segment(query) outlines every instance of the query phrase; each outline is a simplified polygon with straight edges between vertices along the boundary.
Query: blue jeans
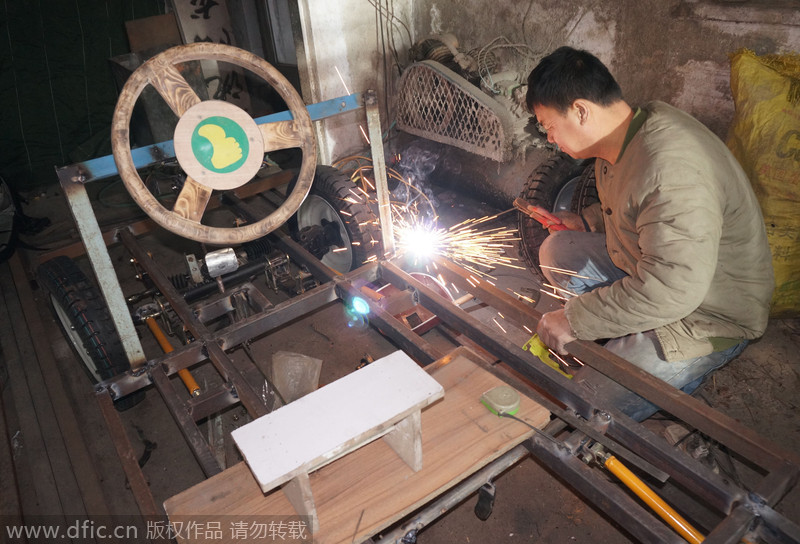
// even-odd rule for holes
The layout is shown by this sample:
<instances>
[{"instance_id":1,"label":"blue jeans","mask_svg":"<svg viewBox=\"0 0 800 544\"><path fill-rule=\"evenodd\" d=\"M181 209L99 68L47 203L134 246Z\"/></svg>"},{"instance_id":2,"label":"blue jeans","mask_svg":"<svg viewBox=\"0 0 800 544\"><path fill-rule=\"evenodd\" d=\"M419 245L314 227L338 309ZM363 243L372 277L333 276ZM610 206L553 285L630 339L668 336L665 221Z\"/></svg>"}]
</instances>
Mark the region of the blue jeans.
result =
<instances>
[{"instance_id":1,"label":"blue jeans","mask_svg":"<svg viewBox=\"0 0 800 544\"><path fill-rule=\"evenodd\" d=\"M559 231L548 236L540 248L539 257L543 272L550 283L577 295L605 285L609 285L628 275L613 264L605 247L605 234L568 231ZM704 356L678 361L668 362L664 359L655 332L650 330L609 340L604 347L642 369L689 394L693 393L709 374L740 354L747 344L746 340L728 349ZM587 366L576 373L574 380L608 400L610 404L637 421L642 421L658 411L658 407L597 371ZM574 275L557 271L553 268L574 271ZM662 407L669 411L669 406Z\"/></svg>"}]
</instances>

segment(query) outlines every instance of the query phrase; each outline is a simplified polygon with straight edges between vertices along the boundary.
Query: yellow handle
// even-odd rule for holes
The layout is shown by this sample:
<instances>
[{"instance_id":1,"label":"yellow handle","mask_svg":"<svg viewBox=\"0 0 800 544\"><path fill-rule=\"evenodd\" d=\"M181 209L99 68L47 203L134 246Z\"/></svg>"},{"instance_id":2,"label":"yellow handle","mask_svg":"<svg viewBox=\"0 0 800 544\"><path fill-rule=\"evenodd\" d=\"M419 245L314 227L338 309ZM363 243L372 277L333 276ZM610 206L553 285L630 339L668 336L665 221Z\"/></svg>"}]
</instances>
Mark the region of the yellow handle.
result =
<instances>
[{"instance_id":1,"label":"yellow handle","mask_svg":"<svg viewBox=\"0 0 800 544\"><path fill-rule=\"evenodd\" d=\"M551 358L549 349L538 336L538 334L534 334L522 347L525 350L530 352L546 364L568 378L572 379L572 375L563 371L558 363Z\"/></svg>"},{"instance_id":2,"label":"yellow handle","mask_svg":"<svg viewBox=\"0 0 800 544\"><path fill-rule=\"evenodd\" d=\"M605 462L606 468L616 476L683 537L691 544L700 544L705 537L668 505L653 491L624 465L612 455Z\"/></svg>"},{"instance_id":3,"label":"yellow handle","mask_svg":"<svg viewBox=\"0 0 800 544\"><path fill-rule=\"evenodd\" d=\"M154 318L149 316L145 321L151 331L162 349L166 353L171 353L174 349ZM188 369L182 369L178 371L179 376L189 391L192 396L196 396L200 394L201 390L199 385L190 373Z\"/></svg>"}]
</instances>

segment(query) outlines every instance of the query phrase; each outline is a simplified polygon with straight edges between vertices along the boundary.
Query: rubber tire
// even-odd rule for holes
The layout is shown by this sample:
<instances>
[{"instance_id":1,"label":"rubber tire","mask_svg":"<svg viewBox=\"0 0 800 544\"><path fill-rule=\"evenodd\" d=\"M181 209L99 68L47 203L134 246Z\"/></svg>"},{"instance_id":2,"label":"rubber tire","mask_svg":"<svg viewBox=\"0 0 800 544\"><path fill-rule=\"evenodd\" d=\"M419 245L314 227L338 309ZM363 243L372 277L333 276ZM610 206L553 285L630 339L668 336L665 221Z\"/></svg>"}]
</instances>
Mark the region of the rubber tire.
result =
<instances>
[{"instance_id":1,"label":"rubber tire","mask_svg":"<svg viewBox=\"0 0 800 544\"><path fill-rule=\"evenodd\" d=\"M338 272L345 273L359 267L370 259L382 256L381 233L376 215L365 201L358 203L351 201L363 194L349 176L332 166L320 165L316 169L312 185L309 194L322 198L336 211L346 229L351 247L352 258L349 267L341 267ZM298 214L302 213L302 203L299 211L290 218L287 224L293 236L298 232ZM292 191L294 180L289 184L288 191ZM356 241L358 245L351 245Z\"/></svg>"},{"instance_id":2,"label":"rubber tire","mask_svg":"<svg viewBox=\"0 0 800 544\"><path fill-rule=\"evenodd\" d=\"M575 160L562 152L549 158L538 166L527 180L520 195L522 199L552 212L568 210L577 213L586 206L598 200L594 183L594 160ZM518 216L519 244L519 254L524 263L540 281L546 281L539 266L539 248L549 234L548 230L543 228L539 222L520 212ZM583 187L590 183L591 187Z\"/></svg>"},{"instance_id":3,"label":"rubber tire","mask_svg":"<svg viewBox=\"0 0 800 544\"><path fill-rule=\"evenodd\" d=\"M104 299L94 282L89 279L71 258L64 256L58 256L40 265L37 270L39 285L46 289L54 306L55 317L63 329L69 326L75 332L82 342L82 346L78 346L67 330L63 331L90 378L96 384L97 379L89 368L85 356L90 358L101 380L108 379L130 370L130 365ZM124 411L143 401L145 394L143 390L139 390L114 402L118 411ZM64 323L63 314L70 323ZM84 355L79 351L83 347Z\"/></svg>"}]
</instances>

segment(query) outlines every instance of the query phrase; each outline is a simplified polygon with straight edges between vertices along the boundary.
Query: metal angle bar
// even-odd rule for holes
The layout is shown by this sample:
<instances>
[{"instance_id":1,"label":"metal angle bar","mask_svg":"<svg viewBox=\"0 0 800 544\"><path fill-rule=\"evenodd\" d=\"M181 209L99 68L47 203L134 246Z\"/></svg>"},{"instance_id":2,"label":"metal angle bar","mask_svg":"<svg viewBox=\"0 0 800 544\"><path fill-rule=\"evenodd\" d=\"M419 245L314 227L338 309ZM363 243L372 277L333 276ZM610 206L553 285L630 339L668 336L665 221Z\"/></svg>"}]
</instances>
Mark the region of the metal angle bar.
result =
<instances>
[{"instance_id":1,"label":"metal angle bar","mask_svg":"<svg viewBox=\"0 0 800 544\"><path fill-rule=\"evenodd\" d=\"M125 246L139 263L148 273L150 278L159 290L165 297L186 328L195 336L196 340L205 346L209 356L217 369L225 378L233 383L241 400L250 413L255 416L262 415L267 412L258 394L251 385L234 366L217 343L218 341L198 319L195 313L188 305L152 258L138 243L133 235L123 231L122 240ZM260 369L255 370L260 373Z\"/></svg>"},{"instance_id":2,"label":"metal angle bar","mask_svg":"<svg viewBox=\"0 0 800 544\"><path fill-rule=\"evenodd\" d=\"M365 295L351 283L343 279L335 280L337 292L345 304L350 304L353 297L359 297L368 303L370 310L368 317L371 326L378 328L380 332L394 341L402 349L424 366L434 362L443 355L429 343L387 312L371 298Z\"/></svg>"},{"instance_id":3,"label":"metal angle bar","mask_svg":"<svg viewBox=\"0 0 800 544\"><path fill-rule=\"evenodd\" d=\"M58 168L57 173L59 177L74 178L74 181L81 184L106 179L119 174L112 154L105 156ZM307 109L312 121L317 121L343 113L361 109L363 100L361 92L348 95L309 105ZM175 157L174 144L172 140L137 148L131 150L134 167L140 169ZM290 120L294 117L289 110L253 119L258 124L263 124Z\"/></svg>"},{"instance_id":4,"label":"metal angle bar","mask_svg":"<svg viewBox=\"0 0 800 544\"><path fill-rule=\"evenodd\" d=\"M745 534L755 526L756 516L752 510L743 505L738 505L732 510L730 514L711 531L703 540L704 544L737 544L741 542Z\"/></svg>"},{"instance_id":5,"label":"metal angle bar","mask_svg":"<svg viewBox=\"0 0 800 544\"><path fill-rule=\"evenodd\" d=\"M228 407L239 402L239 399L231 387L223 384L211 391L205 391L199 396L191 398L187 400L187 408L194 421L199 421L219 412Z\"/></svg>"},{"instance_id":6,"label":"metal angle bar","mask_svg":"<svg viewBox=\"0 0 800 544\"><path fill-rule=\"evenodd\" d=\"M234 386L236 393L245 407L251 415L255 418L265 415L269 412L264 402L255 390L250 382L245 379L243 374L233 363L227 355L216 342L209 342L206 346L210 358L220 373L228 381ZM262 375L258 369L260 379L264 379L263 373Z\"/></svg>"},{"instance_id":7,"label":"metal angle bar","mask_svg":"<svg viewBox=\"0 0 800 544\"><path fill-rule=\"evenodd\" d=\"M84 244L100 289L103 295L131 368L135 370L143 366L146 360L142 346L135 328L117 276L113 266L85 187L81 184L60 178L62 189L68 201L69 207Z\"/></svg>"},{"instance_id":8,"label":"metal angle bar","mask_svg":"<svg viewBox=\"0 0 800 544\"><path fill-rule=\"evenodd\" d=\"M119 459L135 499L141 515L146 517L161 516L165 513L157 505L147 482L138 464L137 456L134 452L124 426L111 398L106 391L99 391L96 396L99 406Z\"/></svg>"},{"instance_id":9,"label":"metal angle bar","mask_svg":"<svg viewBox=\"0 0 800 544\"><path fill-rule=\"evenodd\" d=\"M226 350L231 349L249 339L259 336L287 323L312 312L338 299L334 284L323 284L287 301L281 303L266 311L246 318L230 325L219 332L216 339L222 349Z\"/></svg>"},{"instance_id":10,"label":"metal angle bar","mask_svg":"<svg viewBox=\"0 0 800 544\"><path fill-rule=\"evenodd\" d=\"M664 469L684 485L721 512L728 512L734 502L743 498L744 493L728 484L706 467L674 450L667 447L664 441L628 417L612 408L599 406L598 399L592 397L589 391L580 389L571 380L567 380L545 365L533 365L529 354L513 344L498 337L495 332L423 284L390 263L381 263L381 273L400 285L410 285L416 289L423 304L449 324L457 323L459 329L512 368L534 382L538 386L577 411L585 418L590 421L596 411L605 412L609 418L606 434L660 469Z\"/></svg>"},{"instance_id":11,"label":"metal angle bar","mask_svg":"<svg viewBox=\"0 0 800 544\"><path fill-rule=\"evenodd\" d=\"M763 505L757 508L757 513L761 522L758 526L758 533L767 543L790 544L795 544L800 543L800 526L795 522L788 519L771 508Z\"/></svg>"},{"instance_id":12,"label":"metal angle bar","mask_svg":"<svg viewBox=\"0 0 800 544\"><path fill-rule=\"evenodd\" d=\"M395 252L392 215L386 170L381 126L377 95L374 90L367 90L364 95L373 167L373 172L375 179L381 233L382 247L385 256L393 256Z\"/></svg>"},{"instance_id":13,"label":"metal angle bar","mask_svg":"<svg viewBox=\"0 0 800 544\"><path fill-rule=\"evenodd\" d=\"M171 414L177 423L186 441L198 462L206 477L210 477L222 471L213 452L210 448L203 435L190 414L186 404L179 400L175 390L170 381L161 367L155 367L150 370L151 378Z\"/></svg>"},{"instance_id":14,"label":"metal angle bar","mask_svg":"<svg viewBox=\"0 0 800 544\"><path fill-rule=\"evenodd\" d=\"M625 490L615 483L601 476L570 453L562 446L535 434L525 444L534 456L568 483L579 493L622 526L638 540L642 542L685 544L685 540L658 521L628 495Z\"/></svg>"},{"instance_id":15,"label":"metal angle bar","mask_svg":"<svg viewBox=\"0 0 800 544\"><path fill-rule=\"evenodd\" d=\"M536 366L531 365L528 361L530 354L515 344L498 335L496 331L487 326L409 275L392 263L383 261L380 266L381 276L400 286L412 286L418 293L422 304L444 321L454 327L505 362L515 370L535 382L539 386L560 401L570 406L586 419L591 419L595 407L582 397L587 396L587 391L578 389L577 385L563 377L554 370L543 364Z\"/></svg>"},{"instance_id":16,"label":"metal angle bar","mask_svg":"<svg viewBox=\"0 0 800 544\"><path fill-rule=\"evenodd\" d=\"M576 341L567 346L571 354L622 385L642 396L750 460L764 467L769 468L780 466L785 458L798 465L800 459L771 443L737 421L717 411L698 400L678 390L593 342ZM469 274L456 265L444 259L437 259L436 263L448 276L458 280L483 301L502 312L504 316L521 326L531 324L530 328L535 328L541 318L541 313Z\"/></svg>"}]
</instances>

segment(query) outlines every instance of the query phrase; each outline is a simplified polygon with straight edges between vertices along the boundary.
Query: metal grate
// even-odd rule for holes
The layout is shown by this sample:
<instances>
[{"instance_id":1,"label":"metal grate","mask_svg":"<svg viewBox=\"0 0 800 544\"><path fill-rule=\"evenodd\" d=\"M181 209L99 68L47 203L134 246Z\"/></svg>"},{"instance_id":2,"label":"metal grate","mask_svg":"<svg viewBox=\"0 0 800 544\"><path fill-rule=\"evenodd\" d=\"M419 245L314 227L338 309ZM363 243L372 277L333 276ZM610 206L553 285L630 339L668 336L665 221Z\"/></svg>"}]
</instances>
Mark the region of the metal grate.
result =
<instances>
[{"instance_id":1,"label":"metal grate","mask_svg":"<svg viewBox=\"0 0 800 544\"><path fill-rule=\"evenodd\" d=\"M456 73L442 65L432 61L422 61L411 66L402 74L396 99L397 125L403 131L438 142L454 146L500 162L506 161L511 157L513 130L512 118L507 109Z\"/></svg>"}]
</instances>

